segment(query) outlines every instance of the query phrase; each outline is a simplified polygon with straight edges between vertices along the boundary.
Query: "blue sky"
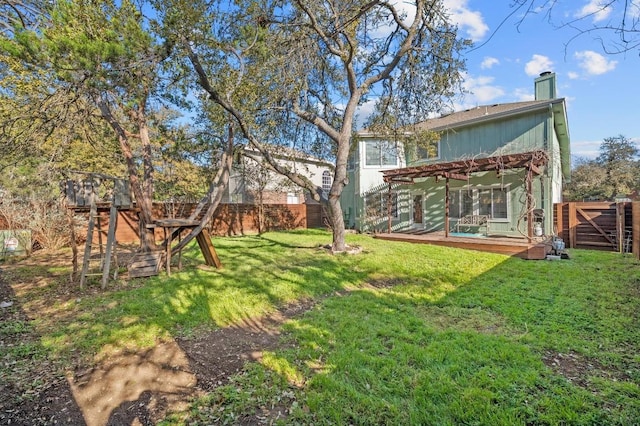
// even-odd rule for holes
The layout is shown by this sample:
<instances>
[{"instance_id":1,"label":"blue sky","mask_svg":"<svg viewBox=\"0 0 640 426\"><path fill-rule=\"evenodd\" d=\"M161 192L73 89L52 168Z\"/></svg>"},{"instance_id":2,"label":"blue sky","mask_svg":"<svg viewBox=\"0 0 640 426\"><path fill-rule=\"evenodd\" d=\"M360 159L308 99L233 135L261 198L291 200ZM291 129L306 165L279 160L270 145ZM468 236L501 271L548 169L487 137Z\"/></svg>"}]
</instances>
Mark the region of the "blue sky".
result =
<instances>
[{"instance_id":1,"label":"blue sky","mask_svg":"<svg viewBox=\"0 0 640 426\"><path fill-rule=\"evenodd\" d=\"M511 0L446 0L453 18L457 23L462 35L473 40L477 48L466 54L467 70L465 87L471 92L456 105L456 109L488 104L512 102L533 99L534 80L543 70L556 72L558 95L567 99L572 158L598 156L598 148L604 138L622 134L640 145L640 56L637 50L617 55L605 54L599 41L588 35L572 39L576 32L568 28L557 28L548 22L548 16L543 13L527 15L519 26L524 10L516 11L509 7ZM595 13L601 0L567 0L556 5L551 19L557 24L590 14L580 22L584 25L603 24L616 19L617 10ZM607 37L615 41L615 34L609 33ZM634 11L637 17L640 11Z\"/></svg>"}]
</instances>

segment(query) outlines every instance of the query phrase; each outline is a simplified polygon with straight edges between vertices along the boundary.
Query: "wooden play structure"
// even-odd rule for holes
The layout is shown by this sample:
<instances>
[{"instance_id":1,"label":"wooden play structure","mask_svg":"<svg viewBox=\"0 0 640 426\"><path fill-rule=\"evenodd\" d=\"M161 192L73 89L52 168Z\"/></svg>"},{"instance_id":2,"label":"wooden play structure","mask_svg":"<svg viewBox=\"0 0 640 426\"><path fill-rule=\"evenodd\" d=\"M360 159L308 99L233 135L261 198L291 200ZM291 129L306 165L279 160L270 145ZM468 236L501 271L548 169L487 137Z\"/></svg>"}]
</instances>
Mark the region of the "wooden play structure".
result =
<instances>
[{"instance_id":1,"label":"wooden play structure","mask_svg":"<svg viewBox=\"0 0 640 426\"><path fill-rule=\"evenodd\" d=\"M67 180L64 184L65 203L70 212L70 223L72 231L73 271L74 277L78 277L78 261L74 217L78 214L88 214L86 240L79 280L80 288L84 287L89 276L101 275L101 288L105 288L111 275L116 280L118 272L118 259L116 234L119 212L126 210L137 211L131 192L128 180L97 173L73 172L78 178ZM128 264L128 273L130 278L146 277L157 275L164 265L168 275L171 270L172 242L176 238L180 240L181 232L198 227L202 224L197 220L174 218L159 218L146 227L153 228L162 228L164 232L163 250L135 254ZM197 234L196 239L205 259L206 264L221 269L221 264L210 237L205 228ZM108 210L108 227L105 244L103 240L102 223ZM99 250L97 254L93 253L96 244ZM92 266L97 263L98 267Z\"/></svg>"},{"instance_id":2,"label":"wooden play structure","mask_svg":"<svg viewBox=\"0 0 640 426\"><path fill-rule=\"evenodd\" d=\"M101 174L76 172L79 178L75 180L67 180L64 185L65 201L67 208L72 212L70 216L72 234L73 268L73 275L77 278L78 272L77 252L74 217L78 213L88 213L88 220L85 247L80 275L80 288L84 287L88 276L95 275L102 275L102 288L106 287L110 274L113 268L113 279L117 278L118 269L115 233L117 225L118 210L132 209L132 201L127 180ZM102 218L101 211L109 211L108 227L106 245L104 244L102 236ZM94 233L97 233L97 240L99 251L99 256L92 255L94 240ZM98 267L92 267L93 263L98 263Z\"/></svg>"}]
</instances>

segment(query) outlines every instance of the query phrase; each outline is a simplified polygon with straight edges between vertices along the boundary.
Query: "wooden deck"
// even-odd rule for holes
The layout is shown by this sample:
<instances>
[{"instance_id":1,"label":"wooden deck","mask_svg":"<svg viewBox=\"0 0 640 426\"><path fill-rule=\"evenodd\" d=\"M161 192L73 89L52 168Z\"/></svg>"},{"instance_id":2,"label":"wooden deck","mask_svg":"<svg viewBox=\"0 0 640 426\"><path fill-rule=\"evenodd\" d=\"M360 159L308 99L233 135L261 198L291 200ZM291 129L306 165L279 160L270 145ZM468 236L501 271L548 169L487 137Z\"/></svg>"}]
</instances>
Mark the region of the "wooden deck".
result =
<instances>
[{"instance_id":1,"label":"wooden deck","mask_svg":"<svg viewBox=\"0 0 640 426\"><path fill-rule=\"evenodd\" d=\"M485 238L452 236L446 237L444 232L434 232L428 233L407 231L403 232L375 234L375 238L385 240L437 245L503 254L529 260L540 260L545 259L551 248L547 241L534 241L530 243L524 238L500 237L494 237L490 236Z\"/></svg>"}]
</instances>

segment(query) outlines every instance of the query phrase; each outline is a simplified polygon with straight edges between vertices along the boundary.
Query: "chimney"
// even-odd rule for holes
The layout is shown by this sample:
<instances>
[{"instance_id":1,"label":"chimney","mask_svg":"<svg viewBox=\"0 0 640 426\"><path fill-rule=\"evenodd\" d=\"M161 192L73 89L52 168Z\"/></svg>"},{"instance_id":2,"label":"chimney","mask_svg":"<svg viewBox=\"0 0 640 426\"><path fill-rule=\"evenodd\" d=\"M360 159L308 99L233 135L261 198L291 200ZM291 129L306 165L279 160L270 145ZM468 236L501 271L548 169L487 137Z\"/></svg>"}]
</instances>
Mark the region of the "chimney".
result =
<instances>
[{"instance_id":1,"label":"chimney","mask_svg":"<svg viewBox=\"0 0 640 426\"><path fill-rule=\"evenodd\" d=\"M557 95L556 88L556 74L550 71L542 72L539 77L535 79L535 100L546 100L555 99Z\"/></svg>"}]
</instances>

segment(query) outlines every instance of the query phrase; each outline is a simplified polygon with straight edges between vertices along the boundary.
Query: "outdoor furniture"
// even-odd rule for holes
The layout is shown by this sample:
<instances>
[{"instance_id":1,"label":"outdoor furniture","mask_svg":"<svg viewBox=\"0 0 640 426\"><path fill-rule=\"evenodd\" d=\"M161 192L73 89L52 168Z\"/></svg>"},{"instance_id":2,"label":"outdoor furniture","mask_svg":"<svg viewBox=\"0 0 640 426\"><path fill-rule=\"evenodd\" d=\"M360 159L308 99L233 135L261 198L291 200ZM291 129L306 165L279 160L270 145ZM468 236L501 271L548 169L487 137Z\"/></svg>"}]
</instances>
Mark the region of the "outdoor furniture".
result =
<instances>
[{"instance_id":1,"label":"outdoor furniture","mask_svg":"<svg viewBox=\"0 0 640 426\"><path fill-rule=\"evenodd\" d=\"M467 215L460 218L456 224L456 232L460 233L462 229L466 230L475 228L479 232L480 228L485 228L485 235L488 235L489 231L489 223L490 215Z\"/></svg>"}]
</instances>

